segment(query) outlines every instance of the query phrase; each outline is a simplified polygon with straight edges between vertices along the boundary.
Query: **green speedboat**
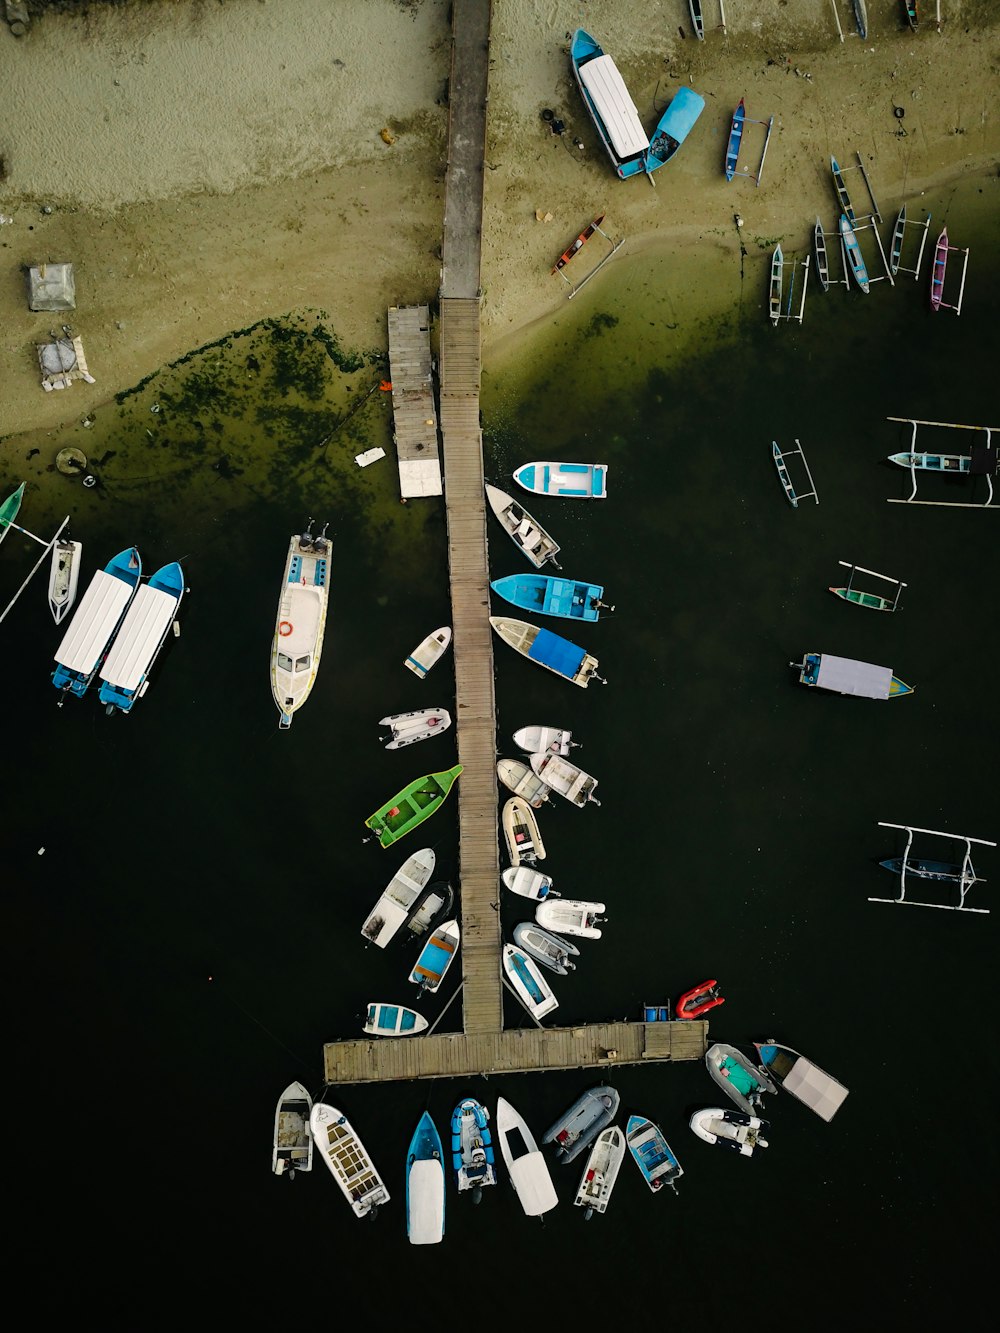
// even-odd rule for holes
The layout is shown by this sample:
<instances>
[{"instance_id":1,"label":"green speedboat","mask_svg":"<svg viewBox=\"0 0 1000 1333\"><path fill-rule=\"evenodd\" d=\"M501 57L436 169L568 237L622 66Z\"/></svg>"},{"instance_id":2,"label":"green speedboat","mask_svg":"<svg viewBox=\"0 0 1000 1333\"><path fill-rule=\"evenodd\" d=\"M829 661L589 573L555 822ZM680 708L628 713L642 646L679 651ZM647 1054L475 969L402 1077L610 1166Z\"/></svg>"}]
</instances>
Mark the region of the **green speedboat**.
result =
<instances>
[{"instance_id":1,"label":"green speedboat","mask_svg":"<svg viewBox=\"0 0 1000 1333\"><path fill-rule=\"evenodd\" d=\"M9 525L13 523L19 510L24 494L26 483L22 483L19 487L0 503L0 543L5 538L10 529Z\"/></svg>"},{"instance_id":2,"label":"green speedboat","mask_svg":"<svg viewBox=\"0 0 1000 1333\"><path fill-rule=\"evenodd\" d=\"M446 798L462 770L463 765L459 764L448 770L419 777L390 799L364 822L377 836L383 848L388 847L415 828L436 811Z\"/></svg>"}]
</instances>

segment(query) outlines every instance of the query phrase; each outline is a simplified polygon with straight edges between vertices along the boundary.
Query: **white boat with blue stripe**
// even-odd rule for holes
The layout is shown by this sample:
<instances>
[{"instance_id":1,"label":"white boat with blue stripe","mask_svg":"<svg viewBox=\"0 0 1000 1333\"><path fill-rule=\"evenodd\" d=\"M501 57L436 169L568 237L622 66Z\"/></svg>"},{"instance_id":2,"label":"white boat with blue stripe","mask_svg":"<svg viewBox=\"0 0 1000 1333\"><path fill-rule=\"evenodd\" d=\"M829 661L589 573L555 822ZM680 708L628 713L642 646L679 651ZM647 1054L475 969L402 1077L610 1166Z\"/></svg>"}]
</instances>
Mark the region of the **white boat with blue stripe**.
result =
<instances>
[{"instance_id":1,"label":"white boat with blue stripe","mask_svg":"<svg viewBox=\"0 0 1000 1333\"><path fill-rule=\"evenodd\" d=\"M523 489L536 494L567 498L605 499L607 495L607 465L598 463L562 463L547 461L526 463L514 471L513 478Z\"/></svg>"},{"instance_id":2,"label":"white boat with blue stripe","mask_svg":"<svg viewBox=\"0 0 1000 1333\"><path fill-rule=\"evenodd\" d=\"M156 571L147 584L141 585L135 594L100 672L101 683L99 698L109 715L118 710L127 714L150 687L149 673L176 619L185 589L183 570L178 562L173 562Z\"/></svg>"},{"instance_id":3,"label":"white boat with blue stripe","mask_svg":"<svg viewBox=\"0 0 1000 1333\"><path fill-rule=\"evenodd\" d=\"M452 632L451 627L440 627L427 636L405 660L405 666L422 680L446 651L451 642Z\"/></svg>"},{"instance_id":4,"label":"white boat with blue stripe","mask_svg":"<svg viewBox=\"0 0 1000 1333\"><path fill-rule=\"evenodd\" d=\"M140 582L142 565L138 550L133 546L115 555L102 570L96 572L81 601L55 654L56 668L52 676L53 684L61 692L60 707L68 692L82 698L104 660Z\"/></svg>"},{"instance_id":5,"label":"white boat with blue stripe","mask_svg":"<svg viewBox=\"0 0 1000 1333\"><path fill-rule=\"evenodd\" d=\"M558 1001L536 964L526 953L507 943L503 950L503 966L512 988L530 1015L537 1021L558 1008Z\"/></svg>"},{"instance_id":6,"label":"white boat with blue stripe","mask_svg":"<svg viewBox=\"0 0 1000 1333\"><path fill-rule=\"evenodd\" d=\"M307 700L315 682L321 657L327 616L330 554L333 542L326 538L326 525L317 538L311 533L311 520L305 532L291 536L286 559L271 655L271 675L272 693L280 714L279 729L290 729L294 714Z\"/></svg>"},{"instance_id":7,"label":"white boat with blue stripe","mask_svg":"<svg viewBox=\"0 0 1000 1333\"><path fill-rule=\"evenodd\" d=\"M419 1034L428 1027L428 1020L421 1015L406 1007L382 1002L370 1002L367 1007L367 1017L363 1029L368 1035L405 1037Z\"/></svg>"}]
</instances>

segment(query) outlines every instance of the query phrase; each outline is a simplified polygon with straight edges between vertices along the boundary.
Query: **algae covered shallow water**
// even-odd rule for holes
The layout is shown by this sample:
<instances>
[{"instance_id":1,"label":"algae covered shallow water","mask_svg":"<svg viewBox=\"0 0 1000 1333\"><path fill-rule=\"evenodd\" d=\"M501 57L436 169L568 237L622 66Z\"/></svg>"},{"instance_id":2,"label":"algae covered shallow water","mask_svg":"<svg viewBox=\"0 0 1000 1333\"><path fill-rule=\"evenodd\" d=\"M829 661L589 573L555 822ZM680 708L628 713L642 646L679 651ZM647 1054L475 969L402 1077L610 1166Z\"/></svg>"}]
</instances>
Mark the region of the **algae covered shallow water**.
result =
<instances>
[{"instance_id":1,"label":"algae covered shallow water","mask_svg":"<svg viewBox=\"0 0 1000 1333\"><path fill-rule=\"evenodd\" d=\"M789 1283L808 1306L961 1315L969 1296L952 1283L979 1257L991 1161L987 1114L977 1136L962 1130L968 1106L991 1107L996 1083L975 1040L995 1019L990 977L996 919L868 904L895 883L874 862L896 849L879 819L996 838L996 723L984 667L996 657L997 513L887 505L907 493L906 476L883 461L906 440L886 415L997 423L990 336L998 273L985 236L975 245L962 319L927 314L925 284L880 285L870 299L811 293L803 326L772 327L747 309L716 331L685 300L664 318L650 273L669 279L668 261L625 257L483 383L488 477L501 484L527 458L593 459L610 463L608 502L532 504L562 545L565 572L602 583L617 611L573 637L599 656L610 685L577 691L496 644L499 754L513 754L511 732L532 721L573 727L579 763L599 778L602 808L542 810L548 870L563 894L607 903L605 939L583 944L576 974L554 980L564 1024L627 1016L715 976L728 999L711 1017L712 1038L743 1044L770 1035L799 1048L851 1088L845 1107L828 1127L787 1096L768 1103L770 1149L750 1162L710 1150L686 1129L691 1112L718 1099L699 1065L615 1071L623 1109L658 1120L686 1169L678 1198L654 1198L626 1162L609 1213L585 1226L571 1203L578 1171L552 1166L562 1205L540 1225L524 1218L505 1180L474 1210L449 1191L446 1244L419 1252L405 1244L403 1169L407 1142L424 1108L442 1131L459 1096L508 1097L540 1134L601 1071L330 1091L372 1150L394 1198L373 1227L358 1224L321 1168L289 1185L268 1173L273 1102L294 1077L320 1094L322 1041L359 1032L367 1000L408 1000L412 948L365 949L359 926L405 854L433 844L441 875L456 876L455 801L393 852L362 844L364 818L413 777L454 763L453 735L393 754L379 748L376 723L383 713L454 701L447 664L419 683L402 661L425 633L449 620L443 508L398 503L392 459L360 472L352 455L389 438L378 358L328 347L305 326L260 327L163 374L94 419L99 488L45 493L51 519L72 507L87 566L136 541L149 569L182 556L192 589L151 691L130 718L106 718L92 697L57 710L47 673L57 640L39 580L4 625L8 748L5 835L15 990L14 1062L42 1115L29 1208L60 1213L81 1235L76 1254L104 1253L81 1281L116 1303L146 1281L225 1298L239 1314L293 1297L343 1313L344 1282L380 1317L405 1318L432 1285L484 1291L530 1272L539 1291L646 1328L666 1316L725 1315L758 1282ZM318 687L288 734L279 734L266 671L287 535L312 515L334 536L330 626ZM890 665L917 693L886 704L803 690L788 664L812 648ZM907 581L899 613L880 617L830 597L844 558ZM770 459L770 440L805 445L822 503L788 507ZM12 534L0 560L4 588L17 587L31 554ZM971 903L987 905L1000 873L996 851L983 854ZM491 526L492 577L521 568L513 546ZM638 1262L663 1249L661 1298L654 1311ZM505 933L526 912L501 895ZM21 516L40 531L41 495ZM448 997L420 1004L433 1019Z\"/></svg>"}]
</instances>

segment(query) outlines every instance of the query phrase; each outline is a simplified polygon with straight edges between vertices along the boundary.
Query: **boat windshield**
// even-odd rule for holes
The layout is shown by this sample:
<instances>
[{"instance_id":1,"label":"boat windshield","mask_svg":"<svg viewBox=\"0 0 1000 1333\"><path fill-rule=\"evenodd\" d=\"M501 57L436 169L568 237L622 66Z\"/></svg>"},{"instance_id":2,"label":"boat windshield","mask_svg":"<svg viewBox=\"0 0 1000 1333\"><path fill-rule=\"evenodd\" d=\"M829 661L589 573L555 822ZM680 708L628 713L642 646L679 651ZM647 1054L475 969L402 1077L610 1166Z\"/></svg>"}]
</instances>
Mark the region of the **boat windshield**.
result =
<instances>
[{"instance_id":1,"label":"boat windshield","mask_svg":"<svg viewBox=\"0 0 1000 1333\"><path fill-rule=\"evenodd\" d=\"M292 659L287 655L279 652L277 655L277 668L283 671L290 672L292 669Z\"/></svg>"},{"instance_id":2,"label":"boat windshield","mask_svg":"<svg viewBox=\"0 0 1000 1333\"><path fill-rule=\"evenodd\" d=\"M310 655L305 655L296 659L294 669L297 673L303 671L309 668L310 662Z\"/></svg>"}]
</instances>

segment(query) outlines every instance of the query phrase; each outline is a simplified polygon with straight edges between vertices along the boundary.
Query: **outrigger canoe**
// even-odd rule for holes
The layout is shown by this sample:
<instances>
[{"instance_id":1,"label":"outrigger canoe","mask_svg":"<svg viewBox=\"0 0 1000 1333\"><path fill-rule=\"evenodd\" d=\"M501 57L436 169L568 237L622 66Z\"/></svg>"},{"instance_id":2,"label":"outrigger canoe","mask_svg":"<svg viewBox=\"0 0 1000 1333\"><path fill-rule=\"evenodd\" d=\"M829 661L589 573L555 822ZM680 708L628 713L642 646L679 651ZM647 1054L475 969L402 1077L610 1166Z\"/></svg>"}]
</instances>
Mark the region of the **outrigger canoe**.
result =
<instances>
[{"instance_id":1,"label":"outrigger canoe","mask_svg":"<svg viewBox=\"0 0 1000 1333\"><path fill-rule=\"evenodd\" d=\"M602 213L578 235L574 241L563 253L556 262L551 271L553 275L566 266L566 265L595 233L599 231L606 215Z\"/></svg>"}]
</instances>

